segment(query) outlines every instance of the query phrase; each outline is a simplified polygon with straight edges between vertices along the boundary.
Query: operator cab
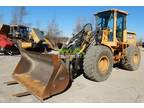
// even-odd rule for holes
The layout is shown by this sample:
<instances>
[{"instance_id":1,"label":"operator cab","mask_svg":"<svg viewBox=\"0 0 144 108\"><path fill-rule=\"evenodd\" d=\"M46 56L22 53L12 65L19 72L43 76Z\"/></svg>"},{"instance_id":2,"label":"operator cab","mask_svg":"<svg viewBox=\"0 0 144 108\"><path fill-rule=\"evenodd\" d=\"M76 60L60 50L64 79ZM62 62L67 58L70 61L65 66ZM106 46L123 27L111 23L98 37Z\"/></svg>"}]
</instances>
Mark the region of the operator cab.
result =
<instances>
[{"instance_id":1,"label":"operator cab","mask_svg":"<svg viewBox=\"0 0 144 108\"><path fill-rule=\"evenodd\" d=\"M102 36L101 38L102 40L103 35L107 34L107 40L104 41L107 42L105 41L110 42L114 42L118 41L120 42L124 42L124 34L125 36L127 32L126 29L126 17L128 13L127 12L115 9L110 10L101 12L100 12L96 14L95 13L96 21L96 30L98 29L103 32L104 31L109 33L101 33L104 34L100 36Z\"/></svg>"},{"instance_id":2,"label":"operator cab","mask_svg":"<svg viewBox=\"0 0 144 108\"><path fill-rule=\"evenodd\" d=\"M9 35L13 37L11 38L15 38L28 39L29 37L28 38L29 34L29 27L28 27L21 25L10 25L10 31Z\"/></svg>"}]
</instances>

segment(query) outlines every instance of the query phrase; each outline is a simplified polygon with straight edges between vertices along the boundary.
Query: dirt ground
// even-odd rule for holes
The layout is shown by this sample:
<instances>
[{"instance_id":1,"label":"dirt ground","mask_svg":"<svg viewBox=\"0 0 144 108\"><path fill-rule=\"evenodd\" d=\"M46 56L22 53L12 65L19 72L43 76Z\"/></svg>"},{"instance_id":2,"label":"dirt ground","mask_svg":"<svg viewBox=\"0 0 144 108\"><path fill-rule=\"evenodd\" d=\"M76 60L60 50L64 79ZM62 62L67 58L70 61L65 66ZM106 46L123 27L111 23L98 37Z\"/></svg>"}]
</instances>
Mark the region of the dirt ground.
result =
<instances>
[{"instance_id":1,"label":"dirt ground","mask_svg":"<svg viewBox=\"0 0 144 108\"><path fill-rule=\"evenodd\" d=\"M52 97L44 101L44 102L48 103L67 102L73 103L74 102L93 102L91 103L100 102L144 102L144 53L144 49L141 49L141 53L142 57L141 60L141 64L138 70L136 71L128 71L117 68L114 68L112 73L108 80L107 80L103 82L94 82L86 79L82 75L75 79L71 87L65 92L61 94ZM26 91L26 89L20 85L14 85L8 86L4 84L4 82L13 80L11 76L12 73L14 69L20 58L20 56L0 56L0 102L8 103L12 102L16 103L25 102L40 102L37 98L32 95L27 96L23 97L15 97L11 95L17 93L24 91Z\"/></svg>"}]
</instances>

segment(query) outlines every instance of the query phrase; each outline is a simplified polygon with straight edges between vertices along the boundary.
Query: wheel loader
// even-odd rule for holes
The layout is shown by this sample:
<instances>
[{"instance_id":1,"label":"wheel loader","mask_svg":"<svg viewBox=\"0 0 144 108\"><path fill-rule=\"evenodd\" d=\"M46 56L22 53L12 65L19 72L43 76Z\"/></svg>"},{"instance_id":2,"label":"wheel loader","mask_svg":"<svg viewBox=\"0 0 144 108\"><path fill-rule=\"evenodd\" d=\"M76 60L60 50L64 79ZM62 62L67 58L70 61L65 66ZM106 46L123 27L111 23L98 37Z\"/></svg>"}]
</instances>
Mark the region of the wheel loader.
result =
<instances>
[{"instance_id":1,"label":"wheel loader","mask_svg":"<svg viewBox=\"0 0 144 108\"><path fill-rule=\"evenodd\" d=\"M21 41L21 48L28 50L39 52L44 52L45 50L46 48L46 50L53 49L54 46L52 41L50 39L46 39L42 33L39 29L33 28L30 30L31 29L27 26L23 25L7 25L3 24L1 27L0 32L0 34L6 35L4 36L11 41L14 45L15 46L17 47L17 42L18 40ZM15 50L13 50L13 48L11 48L13 53L14 53L17 51ZM0 45L3 44L1 40L0 43L1 41ZM9 52L9 50L4 51L7 52ZM8 49L7 47L6 49ZM19 52L18 50L17 53L18 52Z\"/></svg>"},{"instance_id":2,"label":"wheel loader","mask_svg":"<svg viewBox=\"0 0 144 108\"><path fill-rule=\"evenodd\" d=\"M9 37L13 39L16 39L16 41L19 40L21 41L21 48L34 51L39 52L44 52L45 49L49 50L47 49L51 48L50 49L54 47L53 43L50 39L46 39L43 34L42 31L38 30L40 29L34 28L30 29L28 26L20 25L10 25L10 28Z\"/></svg>"},{"instance_id":3,"label":"wheel loader","mask_svg":"<svg viewBox=\"0 0 144 108\"><path fill-rule=\"evenodd\" d=\"M99 82L108 79L113 69L113 65L117 63L120 66L125 69L131 71L137 70L140 64L141 56L139 48L135 44L128 42L129 40L128 35L133 33L127 31L126 24L126 18L128 13L127 12L115 9L103 11L94 15L96 18L96 25L93 31L92 24L86 24L81 31L72 37L68 44L64 46L58 51L51 50L46 54L23 50L25 49L19 48L22 56L12 75L17 82L21 84L35 96L39 99L42 100L46 99L52 96L63 92L68 89L73 80L77 74L82 73L87 78L93 81Z\"/></svg>"}]
</instances>

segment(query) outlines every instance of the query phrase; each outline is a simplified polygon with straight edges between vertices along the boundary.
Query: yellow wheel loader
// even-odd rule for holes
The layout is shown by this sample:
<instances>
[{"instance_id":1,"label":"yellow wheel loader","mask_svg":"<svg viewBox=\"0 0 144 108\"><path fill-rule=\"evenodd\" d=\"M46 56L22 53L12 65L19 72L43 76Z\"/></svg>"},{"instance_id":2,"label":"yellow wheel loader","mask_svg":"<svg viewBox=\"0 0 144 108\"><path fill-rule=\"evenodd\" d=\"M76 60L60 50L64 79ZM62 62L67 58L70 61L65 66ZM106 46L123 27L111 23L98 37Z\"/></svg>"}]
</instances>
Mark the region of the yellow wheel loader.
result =
<instances>
[{"instance_id":1,"label":"yellow wheel loader","mask_svg":"<svg viewBox=\"0 0 144 108\"><path fill-rule=\"evenodd\" d=\"M64 46L58 51L51 50L46 54L39 53L25 50L20 48L21 55L22 55L21 59L15 69L13 73L13 78L22 85L34 95L41 100L45 99L56 94L63 92L67 89L73 80L79 73L83 73L88 79L95 81L103 81L107 79L110 75L114 64L117 63L127 70L133 71L138 69L140 63L141 57L140 50L136 45L131 43L127 37L131 33L127 32L126 24L126 20L127 12L115 9L104 11L95 14L96 20L96 30L92 30L92 24L86 24L81 31L72 37L68 44Z\"/></svg>"},{"instance_id":2,"label":"yellow wheel loader","mask_svg":"<svg viewBox=\"0 0 144 108\"><path fill-rule=\"evenodd\" d=\"M45 49L49 50L47 49L51 48L50 49L54 47L53 43L50 39L46 39L43 34L42 31L38 30L40 29L32 28L30 31L30 28L26 26L22 25L10 25L10 31L9 35L12 39L16 39L16 42L18 38L21 42L21 48L34 51L39 52L44 52Z\"/></svg>"},{"instance_id":3,"label":"yellow wheel loader","mask_svg":"<svg viewBox=\"0 0 144 108\"><path fill-rule=\"evenodd\" d=\"M44 52L45 50L54 49L54 42L51 40L47 38L46 39L42 32L38 29L33 28L31 31L30 33L29 31L28 38L27 40L21 40L20 44L21 48L32 51L40 52Z\"/></svg>"}]
</instances>

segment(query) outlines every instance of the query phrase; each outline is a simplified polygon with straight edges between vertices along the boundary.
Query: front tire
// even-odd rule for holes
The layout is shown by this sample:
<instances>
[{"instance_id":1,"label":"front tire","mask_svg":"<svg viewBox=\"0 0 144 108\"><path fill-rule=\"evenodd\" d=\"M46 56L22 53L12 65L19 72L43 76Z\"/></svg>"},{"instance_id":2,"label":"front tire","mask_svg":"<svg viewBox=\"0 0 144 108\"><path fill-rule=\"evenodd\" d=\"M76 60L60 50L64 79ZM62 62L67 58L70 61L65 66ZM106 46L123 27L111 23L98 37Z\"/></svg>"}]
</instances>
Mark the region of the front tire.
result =
<instances>
[{"instance_id":1,"label":"front tire","mask_svg":"<svg viewBox=\"0 0 144 108\"><path fill-rule=\"evenodd\" d=\"M84 74L88 79L99 82L102 81L107 80L110 75L112 71L113 65L113 55L111 51L108 47L100 45L96 46L91 46L88 50L85 56L84 61Z\"/></svg>"}]
</instances>

